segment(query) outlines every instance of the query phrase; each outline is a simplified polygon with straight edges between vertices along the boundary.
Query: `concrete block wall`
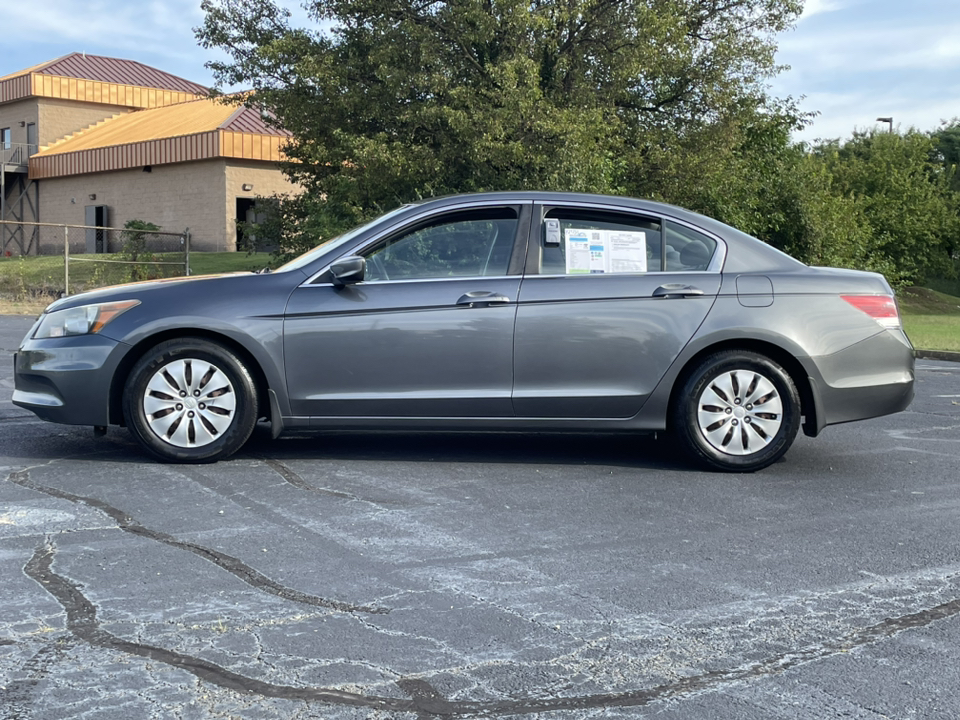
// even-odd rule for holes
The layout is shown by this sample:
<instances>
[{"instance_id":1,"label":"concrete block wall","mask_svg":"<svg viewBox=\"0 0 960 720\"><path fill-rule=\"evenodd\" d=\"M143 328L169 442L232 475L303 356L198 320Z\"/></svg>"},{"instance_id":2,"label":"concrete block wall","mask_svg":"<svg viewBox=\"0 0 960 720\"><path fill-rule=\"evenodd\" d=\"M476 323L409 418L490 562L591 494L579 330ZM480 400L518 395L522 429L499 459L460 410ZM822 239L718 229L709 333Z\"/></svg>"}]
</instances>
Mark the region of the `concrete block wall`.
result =
<instances>
[{"instance_id":1,"label":"concrete block wall","mask_svg":"<svg viewBox=\"0 0 960 720\"><path fill-rule=\"evenodd\" d=\"M225 223L222 213L225 179L225 163L222 159L191 163L153 166L150 173L140 168L120 171L39 180L42 222L83 225L85 217L85 207L89 205L106 205L109 209L109 226L121 228L127 221L136 219L157 224L163 231L180 232L189 227L192 239L191 248L200 251L226 250Z\"/></svg>"},{"instance_id":2,"label":"concrete block wall","mask_svg":"<svg viewBox=\"0 0 960 720\"><path fill-rule=\"evenodd\" d=\"M40 215L43 222L83 225L87 205L105 205L109 207L109 226L121 228L127 221L135 219L155 223L164 231L177 232L190 228L192 251L232 251L236 249L236 198L295 191L275 166L264 163L241 163L219 159L194 162L154 166L146 173L142 168L40 180ZM253 190L247 193L241 189L244 184L253 185Z\"/></svg>"},{"instance_id":3,"label":"concrete block wall","mask_svg":"<svg viewBox=\"0 0 960 720\"><path fill-rule=\"evenodd\" d=\"M113 116L130 112L130 108L118 106L49 98L39 99L39 121L38 128L40 146L47 145Z\"/></svg>"},{"instance_id":4,"label":"concrete block wall","mask_svg":"<svg viewBox=\"0 0 960 720\"><path fill-rule=\"evenodd\" d=\"M26 123L37 123L39 131L39 115L38 100L33 98L0 104L0 128L11 128L11 143L16 144L26 144L27 138ZM20 122L24 122L24 127L20 127Z\"/></svg>"},{"instance_id":5,"label":"concrete block wall","mask_svg":"<svg viewBox=\"0 0 960 720\"><path fill-rule=\"evenodd\" d=\"M0 128L11 127L11 142L26 144L27 140L26 123L37 124L38 142L40 146L48 145L70 134L75 133L107 118L131 111L126 107L47 98L30 98L0 105Z\"/></svg>"}]
</instances>

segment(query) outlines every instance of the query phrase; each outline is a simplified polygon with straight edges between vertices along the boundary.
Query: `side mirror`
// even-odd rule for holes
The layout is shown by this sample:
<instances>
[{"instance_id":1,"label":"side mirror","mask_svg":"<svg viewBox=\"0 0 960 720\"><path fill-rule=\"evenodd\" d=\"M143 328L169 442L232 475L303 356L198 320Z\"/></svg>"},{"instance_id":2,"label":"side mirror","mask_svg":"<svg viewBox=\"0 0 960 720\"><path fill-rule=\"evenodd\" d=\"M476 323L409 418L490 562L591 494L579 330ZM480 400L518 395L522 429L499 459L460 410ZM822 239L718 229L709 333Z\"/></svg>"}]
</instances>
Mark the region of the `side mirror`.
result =
<instances>
[{"instance_id":1,"label":"side mirror","mask_svg":"<svg viewBox=\"0 0 960 720\"><path fill-rule=\"evenodd\" d=\"M359 256L348 256L337 261L330 266L330 274L332 283L338 287L343 287L349 284L357 283L364 280L366 263L364 258Z\"/></svg>"}]
</instances>

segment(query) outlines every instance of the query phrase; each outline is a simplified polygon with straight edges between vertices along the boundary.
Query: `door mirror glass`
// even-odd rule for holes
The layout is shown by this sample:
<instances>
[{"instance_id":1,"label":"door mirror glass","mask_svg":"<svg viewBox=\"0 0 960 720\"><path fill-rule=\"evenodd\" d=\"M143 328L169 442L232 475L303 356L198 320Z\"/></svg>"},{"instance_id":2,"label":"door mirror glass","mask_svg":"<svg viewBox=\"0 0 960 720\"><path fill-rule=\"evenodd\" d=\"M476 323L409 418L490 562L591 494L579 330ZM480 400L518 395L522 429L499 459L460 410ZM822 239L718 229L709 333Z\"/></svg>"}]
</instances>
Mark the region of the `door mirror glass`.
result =
<instances>
[{"instance_id":1,"label":"door mirror glass","mask_svg":"<svg viewBox=\"0 0 960 720\"><path fill-rule=\"evenodd\" d=\"M363 281L365 273L366 262L361 256L348 256L333 263L330 267L330 276L333 284L339 287Z\"/></svg>"}]
</instances>

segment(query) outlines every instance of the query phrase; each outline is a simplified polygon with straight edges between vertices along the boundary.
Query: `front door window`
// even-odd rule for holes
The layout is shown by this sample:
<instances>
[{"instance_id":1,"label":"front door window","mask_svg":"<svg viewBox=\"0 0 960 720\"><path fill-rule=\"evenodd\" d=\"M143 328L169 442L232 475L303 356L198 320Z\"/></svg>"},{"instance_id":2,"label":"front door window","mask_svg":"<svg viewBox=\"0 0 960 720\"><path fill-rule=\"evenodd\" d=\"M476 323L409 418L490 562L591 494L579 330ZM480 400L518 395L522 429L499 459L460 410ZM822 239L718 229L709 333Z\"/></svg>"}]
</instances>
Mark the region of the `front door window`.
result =
<instances>
[{"instance_id":1,"label":"front door window","mask_svg":"<svg viewBox=\"0 0 960 720\"><path fill-rule=\"evenodd\" d=\"M367 261L365 281L372 282L452 278L506 276L518 223L516 210L510 208L456 213L409 232L392 237L363 254Z\"/></svg>"}]
</instances>

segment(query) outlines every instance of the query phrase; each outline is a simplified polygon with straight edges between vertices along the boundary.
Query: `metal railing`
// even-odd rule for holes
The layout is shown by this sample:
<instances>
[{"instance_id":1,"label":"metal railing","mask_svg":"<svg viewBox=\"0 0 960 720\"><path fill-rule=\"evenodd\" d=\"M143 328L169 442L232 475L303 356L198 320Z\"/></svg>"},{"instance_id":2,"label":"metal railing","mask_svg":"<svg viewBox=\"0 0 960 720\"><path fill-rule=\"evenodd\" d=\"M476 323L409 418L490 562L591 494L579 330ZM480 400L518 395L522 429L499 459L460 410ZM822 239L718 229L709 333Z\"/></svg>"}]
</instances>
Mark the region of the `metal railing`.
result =
<instances>
[{"instance_id":1,"label":"metal railing","mask_svg":"<svg viewBox=\"0 0 960 720\"><path fill-rule=\"evenodd\" d=\"M0 221L0 236L4 241L0 250L0 292L22 295L64 296L100 287L128 282L190 275L190 231L177 232L152 231L139 229L10 221Z\"/></svg>"},{"instance_id":2,"label":"metal railing","mask_svg":"<svg viewBox=\"0 0 960 720\"><path fill-rule=\"evenodd\" d=\"M13 143L5 145L0 145L0 164L7 166L27 167L28 158L37 152L38 148L37 144Z\"/></svg>"}]
</instances>

